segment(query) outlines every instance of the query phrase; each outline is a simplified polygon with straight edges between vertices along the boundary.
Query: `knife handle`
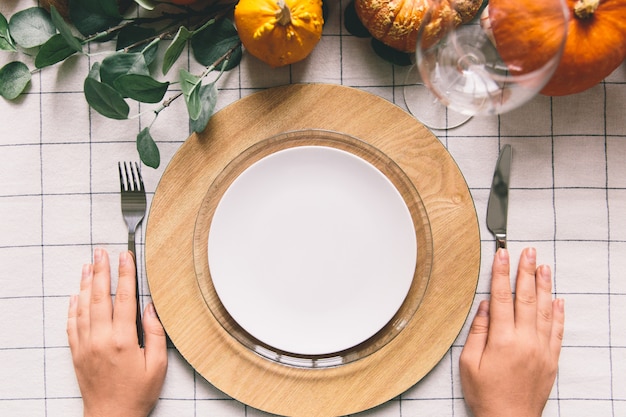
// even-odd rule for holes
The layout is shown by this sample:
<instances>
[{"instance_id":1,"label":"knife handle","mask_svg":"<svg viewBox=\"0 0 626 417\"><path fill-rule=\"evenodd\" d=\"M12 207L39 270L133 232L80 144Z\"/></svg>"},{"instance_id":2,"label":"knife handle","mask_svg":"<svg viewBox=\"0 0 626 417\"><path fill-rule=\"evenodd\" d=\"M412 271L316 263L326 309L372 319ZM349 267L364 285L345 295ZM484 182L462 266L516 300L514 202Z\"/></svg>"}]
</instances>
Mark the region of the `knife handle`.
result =
<instances>
[{"instance_id":1,"label":"knife handle","mask_svg":"<svg viewBox=\"0 0 626 417\"><path fill-rule=\"evenodd\" d=\"M495 234L496 240L496 251L499 249L506 249L507 245L506 234Z\"/></svg>"}]
</instances>

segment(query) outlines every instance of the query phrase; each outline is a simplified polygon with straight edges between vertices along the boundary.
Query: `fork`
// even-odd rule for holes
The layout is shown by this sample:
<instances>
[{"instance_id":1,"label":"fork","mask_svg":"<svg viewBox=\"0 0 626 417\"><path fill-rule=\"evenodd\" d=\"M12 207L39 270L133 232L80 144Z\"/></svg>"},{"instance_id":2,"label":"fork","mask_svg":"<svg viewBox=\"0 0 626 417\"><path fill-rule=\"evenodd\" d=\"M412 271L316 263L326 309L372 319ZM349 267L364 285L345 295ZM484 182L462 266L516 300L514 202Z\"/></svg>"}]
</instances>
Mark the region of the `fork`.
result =
<instances>
[{"instance_id":1,"label":"fork","mask_svg":"<svg viewBox=\"0 0 626 417\"><path fill-rule=\"evenodd\" d=\"M145 215L146 209L146 196L145 189L138 163L125 163L118 162L118 166L120 179L121 197L121 207L123 216L128 228L128 249L135 256L136 306L136 326L139 346L143 347L143 331L141 321L141 313L136 256L135 234L137 227L141 222Z\"/></svg>"}]
</instances>

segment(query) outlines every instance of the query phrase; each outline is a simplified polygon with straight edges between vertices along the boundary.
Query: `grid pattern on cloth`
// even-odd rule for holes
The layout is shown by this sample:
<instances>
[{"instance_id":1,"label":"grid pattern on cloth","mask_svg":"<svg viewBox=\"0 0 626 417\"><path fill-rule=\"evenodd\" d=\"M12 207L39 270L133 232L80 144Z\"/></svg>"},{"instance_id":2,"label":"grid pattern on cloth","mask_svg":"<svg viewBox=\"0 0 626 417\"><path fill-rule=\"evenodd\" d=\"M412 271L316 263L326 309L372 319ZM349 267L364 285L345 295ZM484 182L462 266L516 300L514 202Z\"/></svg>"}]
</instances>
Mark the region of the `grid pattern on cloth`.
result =
<instances>
[{"instance_id":1,"label":"grid pattern on cloth","mask_svg":"<svg viewBox=\"0 0 626 417\"><path fill-rule=\"evenodd\" d=\"M509 246L514 263L523 246L536 246L539 262L553 265L555 294L566 299L566 329L558 376L543 416L548 417L626 416L626 162L626 64L622 66L598 86L574 96L555 98L537 96L531 103L500 117L475 118L458 129L436 132L458 164L471 190L480 222L482 261L474 312L479 301L487 298L494 241L484 222L493 166L502 145L511 144L514 149L509 220ZM15 102L0 101L0 380L0 416L79 416L83 407L74 375L65 331L68 297L77 291L81 265L90 259L95 246L107 248L113 260L126 246L126 228L121 214L118 191L117 161L136 158L135 135L153 119L151 114L124 121L107 120L89 109L82 94L82 82L94 57L80 57L34 74L29 92ZM405 108L402 87L408 68L393 66L374 56L369 40L350 36L341 24L347 0L329 2L329 15L322 40L307 61L273 70L245 53L241 65L221 78L218 109L261 89L297 82L333 83L360 88ZM361 415L385 417L468 417L460 384L457 361L468 332L469 320L449 351L432 372L401 396ZM226 397L195 372L173 347L169 347L169 372L154 417L171 416L260 417L266 414ZM151 130L161 150L162 164L157 170L143 169L149 203L164 168L189 133L185 105L180 99L161 114ZM1 2L0 11L6 16L37 3L31 0ZM140 265L142 300L151 298L143 269ZM19 57L2 52L0 66ZM143 237L138 237L138 260L143 260ZM190 56L186 64L194 72L200 68ZM141 113L147 106L133 106L130 114Z\"/></svg>"}]
</instances>

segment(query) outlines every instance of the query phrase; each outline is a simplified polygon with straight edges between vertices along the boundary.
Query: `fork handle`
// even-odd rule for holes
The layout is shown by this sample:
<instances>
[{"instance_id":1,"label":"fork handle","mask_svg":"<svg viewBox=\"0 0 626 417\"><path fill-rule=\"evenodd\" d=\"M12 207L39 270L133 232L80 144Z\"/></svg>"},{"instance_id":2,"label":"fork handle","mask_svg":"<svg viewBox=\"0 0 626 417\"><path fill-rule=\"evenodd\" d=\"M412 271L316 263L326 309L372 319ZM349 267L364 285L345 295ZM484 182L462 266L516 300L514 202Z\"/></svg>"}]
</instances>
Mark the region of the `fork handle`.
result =
<instances>
[{"instance_id":1,"label":"fork handle","mask_svg":"<svg viewBox=\"0 0 626 417\"><path fill-rule=\"evenodd\" d=\"M136 308L136 327L139 346L142 347L144 346L143 330L142 326L141 311L140 299L139 292L139 282L137 262L136 248L135 241L135 232L129 231L128 236L128 249L133 255L135 259L135 286Z\"/></svg>"}]
</instances>

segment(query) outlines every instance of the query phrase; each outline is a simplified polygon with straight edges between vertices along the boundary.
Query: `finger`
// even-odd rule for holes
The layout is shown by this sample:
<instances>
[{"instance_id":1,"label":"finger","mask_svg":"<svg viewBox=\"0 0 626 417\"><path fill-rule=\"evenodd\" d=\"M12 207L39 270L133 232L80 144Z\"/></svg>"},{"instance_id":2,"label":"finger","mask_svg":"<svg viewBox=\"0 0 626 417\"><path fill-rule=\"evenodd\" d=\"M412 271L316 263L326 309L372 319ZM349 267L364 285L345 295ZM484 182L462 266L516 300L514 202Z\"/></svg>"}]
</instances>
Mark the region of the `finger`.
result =
<instances>
[{"instance_id":1,"label":"finger","mask_svg":"<svg viewBox=\"0 0 626 417\"><path fill-rule=\"evenodd\" d=\"M119 262L119 276L115 299L114 303L113 318L114 327L120 330L123 334L134 335L134 339L137 339L135 319L136 319L136 290L134 261L129 251L120 253Z\"/></svg>"},{"instance_id":2,"label":"finger","mask_svg":"<svg viewBox=\"0 0 626 417\"><path fill-rule=\"evenodd\" d=\"M500 248L497 252L493 262L492 271L491 293L489 311L490 327L495 334L501 334L508 331L513 327L514 323L513 296L512 298L510 279L510 267L509 254L507 250Z\"/></svg>"},{"instance_id":3,"label":"finger","mask_svg":"<svg viewBox=\"0 0 626 417\"><path fill-rule=\"evenodd\" d=\"M475 316L471 325L469 333L461 354L460 361L461 366L478 367L484 350L487 343L489 328L489 302L484 299L479 305Z\"/></svg>"},{"instance_id":4,"label":"finger","mask_svg":"<svg viewBox=\"0 0 626 417\"><path fill-rule=\"evenodd\" d=\"M112 321L112 309L111 290L110 267L108 254L104 249L97 248L94 252L93 281L91 294L90 317L92 330L95 328L100 328L104 326L110 326Z\"/></svg>"},{"instance_id":5,"label":"finger","mask_svg":"<svg viewBox=\"0 0 626 417\"><path fill-rule=\"evenodd\" d=\"M78 295L70 295L67 324L67 332L70 349L73 353L78 347L78 330L77 325L78 303Z\"/></svg>"},{"instance_id":6,"label":"finger","mask_svg":"<svg viewBox=\"0 0 626 417\"><path fill-rule=\"evenodd\" d=\"M553 323L553 309L551 273L550 267L546 265L542 265L537 268L536 274L537 312L536 318L537 324L537 332L540 337L546 341L550 340Z\"/></svg>"},{"instance_id":7,"label":"finger","mask_svg":"<svg viewBox=\"0 0 626 417\"><path fill-rule=\"evenodd\" d=\"M550 344L550 350L554 359L558 361L561 349L564 331L564 323L565 319L564 308L564 299L557 299L552 302L553 310L553 319L551 331Z\"/></svg>"},{"instance_id":8,"label":"finger","mask_svg":"<svg viewBox=\"0 0 626 417\"><path fill-rule=\"evenodd\" d=\"M533 248L527 248L523 250L518 267L516 285L516 292L514 305L515 309L515 323L517 328L524 328L528 330L532 330L536 329L537 317L537 303L536 274L537 270L536 263L536 250Z\"/></svg>"},{"instance_id":9,"label":"finger","mask_svg":"<svg viewBox=\"0 0 626 417\"><path fill-rule=\"evenodd\" d=\"M149 372L153 374L156 378L164 378L167 367L167 356L166 337L164 329L157 315L153 304L149 303L145 309L142 322L144 330L145 344L144 353L145 351L146 367Z\"/></svg>"},{"instance_id":10,"label":"finger","mask_svg":"<svg viewBox=\"0 0 626 417\"><path fill-rule=\"evenodd\" d=\"M82 269L80 287L77 303L76 322L77 330L79 341L84 341L89 338L90 332L90 312L91 296L93 280L93 265L89 264L85 264Z\"/></svg>"}]
</instances>

